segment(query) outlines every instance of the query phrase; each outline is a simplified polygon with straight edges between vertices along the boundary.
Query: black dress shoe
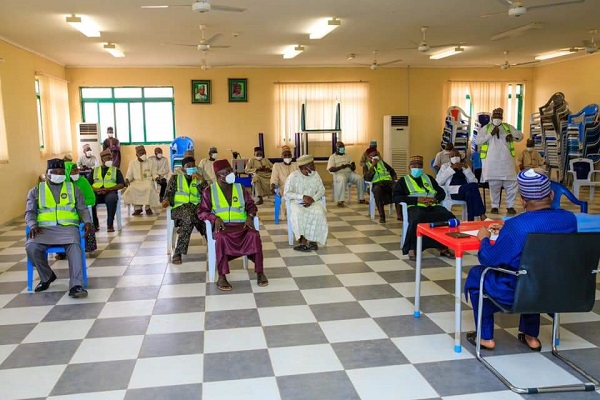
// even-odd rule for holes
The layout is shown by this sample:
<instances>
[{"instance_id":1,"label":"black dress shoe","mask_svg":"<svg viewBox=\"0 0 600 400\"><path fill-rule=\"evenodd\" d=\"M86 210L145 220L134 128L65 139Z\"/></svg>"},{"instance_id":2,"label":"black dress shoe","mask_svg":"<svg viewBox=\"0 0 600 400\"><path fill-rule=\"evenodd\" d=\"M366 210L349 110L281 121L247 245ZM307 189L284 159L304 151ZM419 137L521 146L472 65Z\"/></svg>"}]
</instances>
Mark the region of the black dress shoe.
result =
<instances>
[{"instance_id":1,"label":"black dress shoe","mask_svg":"<svg viewBox=\"0 0 600 400\"><path fill-rule=\"evenodd\" d=\"M46 282L41 282L35 287L34 291L37 292L41 292L47 290L52 282L54 282L57 278L57 277L53 272L52 275Z\"/></svg>"},{"instance_id":2,"label":"black dress shoe","mask_svg":"<svg viewBox=\"0 0 600 400\"><path fill-rule=\"evenodd\" d=\"M510 215L516 215L517 213L515 209L511 207L512 208L507 208L507 214Z\"/></svg>"},{"instance_id":3,"label":"black dress shoe","mask_svg":"<svg viewBox=\"0 0 600 400\"><path fill-rule=\"evenodd\" d=\"M498 208L492 208L490 212L492 214L498 214L499 212Z\"/></svg>"},{"instance_id":4,"label":"black dress shoe","mask_svg":"<svg viewBox=\"0 0 600 400\"><path fill-rule=\"evenodd\" d=\"M75 285L77 286L72 287L69 292L69 296L75 298L84 298L88 296L88 292L81 286L79 285Z\"/></svg>"},{"instance_id":5,"label":"black dress shoe","mask_svg":"<svg viewBox=\"0 0 600 400\"><path fill-rule=\"evenodd\" d=\"M314 251L318 250L318 244L315 242L309 242L308 246L309 250L313 250Z\"/></svg>"}]
</instances>

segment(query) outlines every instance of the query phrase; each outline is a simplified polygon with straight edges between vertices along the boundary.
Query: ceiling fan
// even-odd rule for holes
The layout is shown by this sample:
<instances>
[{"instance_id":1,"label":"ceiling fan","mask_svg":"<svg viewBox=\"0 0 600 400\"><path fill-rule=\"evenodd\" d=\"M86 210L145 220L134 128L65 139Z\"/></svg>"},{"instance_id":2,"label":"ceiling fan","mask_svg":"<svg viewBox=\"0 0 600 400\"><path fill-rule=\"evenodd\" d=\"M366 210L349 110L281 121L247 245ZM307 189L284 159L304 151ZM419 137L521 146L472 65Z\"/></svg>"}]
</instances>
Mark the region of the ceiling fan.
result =
<instances>
[{"instance_id":1,"label":"ceiling fan","mask_svg":"<svg viewBox=\"0 0 600 400\"><path fill-rule=\"evenodd\" d=\"M377 58L377 50L373 50L374 61L370 64L357 64L359 65L368 66L371 70L375 70L379 68L380 67L403 61L400 59L398 59L382 63L378 63ZM353 60L356 56L355 54L351 54L346 58L349 60Z\"/></svg>"},{"instance_id":2,"label":"ceiling fan","mask_svg":"<svg viewBox=\"0 0 600 400\"><path fill-rule=\"evenodd\" d=\"M145 5L139 6L143 9L161 9L175 7L191 7L192 11L201 13L205 13L213 10L218 11L241 12L245 11L247 9L241 8L222 5L212 4L210 0L198 0L192 4L178 5Z\"/></svg>"},{"instance_id":3,"label":"ceiling fan","mask_svg":"<svg viewBox=\"0 0 600 400\"><path fill-rule=\"evenodd\" d=\"M533 61L521 63L510 63L508 59L508 57L509 51L504 51L505 61L503 64L495 64L495 65L500 67L502 70L506 70L514 66L519 66L533 64L540 62L538 61Z\"/></svg>"},{"instance_id":4,"label":"ceiling fan","mask_svg":"<svg viewBox=\"0 0 600 400\"><path fill-rule=\"evenodd\" d=\"M190 44L168 43L165 44L172 45L191 47L196 47L199 51L203 51L205 52L211 49L222 48L229 48L230 46L216 45L212 44L223 35L219 33L214 35L208 39L205 39L205 31L207 27L206 25L199 25L201 32L201 39L199 44Z\"/></svg>"},{"instance_id":5,"label":"ceiling fan","mask_svg":"<svg viewBox=\"0 0 600 400\"><path fill-rule=\"evenodd\" d=\"M584 3L586 0L569 0L546 4L537 5L526 7L522 1L516 0L496 0L503 4L508 6L508 16L518 17L524 15L530 10L546 8L567 5L580 3ZM499 12L501 13L496 13L481 15L481 17L488 17L505 14L505 12Z\"/></svg>"},{"instance_id":6,"label":"ceiling fan","mask_svg":"<svg viewBox=\"0 0 600 400\"><path fill-rule=\"evenodd\" d=\"M411 50L415 49L423 53L427 52L431 49L445 47L455 46L457 44L455 43L435 45L431 45L427 42L426 37L426 33L428 29L428 26L422 26L420 29L422 33L422 41L419 43L413 42L417 47L398 48L398 50ZM459 43L464 45L464 42Z\"/></svg>"}]
</instances>

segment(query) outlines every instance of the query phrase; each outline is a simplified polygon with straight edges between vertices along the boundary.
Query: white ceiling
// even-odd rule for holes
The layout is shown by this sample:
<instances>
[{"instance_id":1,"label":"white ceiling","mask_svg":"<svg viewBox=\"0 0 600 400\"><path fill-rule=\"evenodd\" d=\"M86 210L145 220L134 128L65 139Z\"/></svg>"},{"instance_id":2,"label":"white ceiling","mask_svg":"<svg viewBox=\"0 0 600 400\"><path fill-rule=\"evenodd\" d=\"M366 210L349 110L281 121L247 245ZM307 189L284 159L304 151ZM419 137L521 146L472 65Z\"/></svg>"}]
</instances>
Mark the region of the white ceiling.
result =
<instances>
[{"instance_id":1,"label":"white ceiling","mask_svg":"<svg viewBox=\"0 0 600 400\"><path fill-rule=\"evenodd\" d=\"M0 0L0 38L48 57L66 66L200 66L203 56L196 48L163 45L167 43L199 44L201 36L198 25L207 24L206 38L218 33L223 34L215 45L229 45L229 49L214 49L209 52L208 61L211 65L300 67L321 66L349 66L373 62L373 50L378 50L378 62L403 59L393 66L490 66L504 62L503 51L510 50L510 63L531 62L535 55L562 48L582 45L582 40L589 39L588 29L600 28L600 0L587 0L583 3L549 8L529 10L526 15L516 18L505 14L484 18L479 15L505 11L509 8L500 0L212 0L216 4L247 8L242 13L214 11L199 15L191 10L191 0ZM427 37L430 45L466 42L467 49L463 54L436 61L415 50L398 50L421 40L420 28L423 24L429 26ZM102 38L87 38L66 23L64 18L71 13L89 17L98 25L102 33ZM308 40L308 33L314 23L324 17L339 17L343 25L321 40ZM520 37L497 41L489 41L493 35L532 22L543 22L544 29L528 32ZM102 50L102 42L114 42L126 53L126 58L117 59ZM294 59L284 60L282 55L284 47L297 44L306 45L306 50ZM141 9L139 5L157 5L162 4L190 4L190 6L165 9ZM564 0L522 0L525 6L555 3ZM346 61L348 53L356 53L356 60ZM586 57L583 52L566 57Z\"/></svg>"}]
</instances>

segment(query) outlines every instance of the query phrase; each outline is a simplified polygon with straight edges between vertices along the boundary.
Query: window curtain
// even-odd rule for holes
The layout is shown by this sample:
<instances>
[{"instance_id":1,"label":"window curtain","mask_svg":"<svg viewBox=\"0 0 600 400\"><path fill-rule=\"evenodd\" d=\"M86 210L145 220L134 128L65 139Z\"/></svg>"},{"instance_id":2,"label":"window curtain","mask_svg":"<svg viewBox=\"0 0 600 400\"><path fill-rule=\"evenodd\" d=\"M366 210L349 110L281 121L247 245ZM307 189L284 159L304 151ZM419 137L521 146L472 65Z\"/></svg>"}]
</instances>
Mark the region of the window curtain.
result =
<instances>
[{"instance_id":1,"label":"window curtain","mask_svg":"<svg viewBox=\"0 0 600 400\"><path fill-rule=\"evenodd\" d=\"M4 111L2 95L2 91L1 80L0 81L0 163L7 163L9 160L7 140L7 133L6 129Z\"/></svg>"},{"instance_id":2,"label":"window curtain","mask_svg":"<svg viewBox=\"0 0 600 400\"><path fill-rule=\"evenodd\" d=\"M44 75L40 75L38 78L40 85L40 97L42 112L42 123L45 135L45 141L42 153L45 157L57 156L61 158L66 153L72 152L72 144L69 111L67 82L56 78Z\"/></svg>"},{"instance_id":3,"label":"window curtain","mask_svg":"<svg viewBox=\"0 0 600 400\"><path fill-rule=\"evenodd\" d=\"M293 143L295 133L301 131L301 115L302 105L305 105L305 126L306 130L334 129L335 125L337 104L340 103L340 127L342 131L342 140L347 144L366 144L368 112L368 84L362 82L352 83L278 83L276 87L279 111L279 132L277 141L280 145ZM325 134L323 140L329 140L331 135ZM318 139L311 136L311 140Z\"/></svg>"}]
</instances>

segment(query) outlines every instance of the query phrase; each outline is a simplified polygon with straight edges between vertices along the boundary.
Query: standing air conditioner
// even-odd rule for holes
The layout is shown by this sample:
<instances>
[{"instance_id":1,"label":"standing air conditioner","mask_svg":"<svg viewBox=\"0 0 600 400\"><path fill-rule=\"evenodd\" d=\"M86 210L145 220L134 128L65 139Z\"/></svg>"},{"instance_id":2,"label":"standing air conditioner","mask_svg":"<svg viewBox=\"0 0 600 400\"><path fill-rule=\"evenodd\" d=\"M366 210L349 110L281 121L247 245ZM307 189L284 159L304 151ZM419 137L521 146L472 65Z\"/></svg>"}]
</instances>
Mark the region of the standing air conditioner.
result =
<instances>
[{"instance_id":1,"label":"standing air conditioner","mask_svg":"<svg viewBox=\"0 0 600 400\"><path fill-rule=\"evenodd\" d=\"M83 145L88 144L91 149L93 154L98 160L100 163L100 153L102 150L100 143L100 133L99 124L95 123L77 123L78 146L77 153L79 155L83 154L82 151Z\"/></svg>"},{"instance_id":2,"label":"standing air conditioner","mask_svg":"<svg viewBox=\"0 0 600 400\"><path fill-rule=\"evenodd\" d=\"M410 146L409 117L407 116L387 115L383 117L383 134L384 160L393 167L399 177L403 175L408 171L408 162L410 154Z\"/></svg>"}]
</instances>

